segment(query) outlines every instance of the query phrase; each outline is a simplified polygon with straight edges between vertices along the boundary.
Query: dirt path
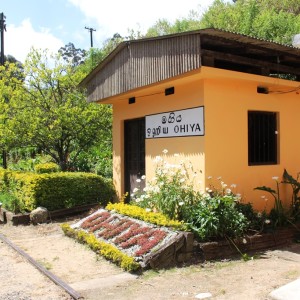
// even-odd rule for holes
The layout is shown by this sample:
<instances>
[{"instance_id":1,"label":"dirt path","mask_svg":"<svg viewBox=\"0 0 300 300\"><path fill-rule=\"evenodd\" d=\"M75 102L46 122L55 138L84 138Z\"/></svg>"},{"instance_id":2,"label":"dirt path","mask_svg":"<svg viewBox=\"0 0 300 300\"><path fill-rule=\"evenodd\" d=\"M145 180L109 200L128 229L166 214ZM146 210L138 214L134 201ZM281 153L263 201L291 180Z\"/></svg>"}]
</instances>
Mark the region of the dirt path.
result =
<instances>
[{"instance_id":1,"label":"dirt path","mask_svg":"<svg viewBox=\"0 0 300 300\"><path fill-rule=\"evenodd\" d=\"M269 299L268 294L274 289L295 279L300 277L300 244L294 244L285 249L269 251L261 254L260 258L245 262L238 260L201 264L158 272L148 271L139 277L124 272L112 264L97 256L86 247L63 235L58 223L36 226L15 226L0 225L0 232L57 276L66 282L86 299L92 300L105 299L131 300L136 299L194 299L197 294L209 292L214 296L210 299ZM66 293L36 270L14 251L4 244L0 242L0 281L1 285L0 294L0 300L20 299L18 300L71 299Z\"/></svg>"}]
</instances>

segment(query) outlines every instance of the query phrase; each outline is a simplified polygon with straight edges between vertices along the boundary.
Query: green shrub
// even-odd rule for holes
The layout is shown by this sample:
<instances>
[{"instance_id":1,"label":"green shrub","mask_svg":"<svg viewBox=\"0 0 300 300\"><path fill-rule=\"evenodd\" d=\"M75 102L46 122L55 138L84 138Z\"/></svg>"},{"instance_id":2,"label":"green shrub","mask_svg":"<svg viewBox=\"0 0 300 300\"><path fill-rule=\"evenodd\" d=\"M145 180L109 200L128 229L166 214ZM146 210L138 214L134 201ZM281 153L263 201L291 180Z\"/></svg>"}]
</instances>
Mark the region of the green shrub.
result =
<instances>
[{"instance_id":1,"label":"green shrub","mask_svg":"<svg viewBox=\"0 0 300 300\"><path fill-rule=\"evenodd\" d=\"M25 210L30 211L39 206L46 207L49 211L53 210L73 207L79 205L98 203L104 206L114 197L114 189L111 180L102 177L94 174L86 173L75 173L61 172L45 174L27 173L0 170L0 189L2 185L7 189L18 199L22 201Z\"/></svg>"},{"instance_id":2,"label":"green shrub","mask_svg":"<svg viewBox=\"0 0 300 300\"><path fill-rule=\"evenodd\" d=\"M0 203L2 203L2 207L16 214L19 213L24 212L24 207L22 202L16 197L12 194L7 192L0 192Z\"/></svg>"},{"instance_id":3,"label":"green shrub","mask_svg":"<svg viewBox=\"0 0 300 300\"><path fill-rule=\"evenodd\" d=\"M58 165L54 163L50 162L48 163L43 163L35 165L34 170L35 168L35 172L40 174L45 173L49 173L58 172L60 169Z\"/></svg>"},{"instance_id":4,"label":"green shrub","mask_svg":"<svg viewBox=\"0 0 300 300\"><path fill-rule=\"evenodd\" d=\"M241 237L248 227L248 221L244 215L236 209L236 204L233 196L227 195L222 196L218 195L213 197L204 197L191 207L185 218L186 221L191 229L201 240L205 240L228 237Z\"/></svg>"},{"instance_id":5,"label":"green shrub","mask_svg":"<svg viewBox=\"0 0 300 300\"><path fill-rule=\"evenodd\" d=\"M146 186L143 190L135 188L130 196L133 204L137 206L155 211L158 211L166 216L170 219L182 220L185 209L189 207L195 203L199 197L199 193L194 188L196 183L194 182L198 175L193 168L192 164L188 161L179 161L179 159L175 159L175 163L172 164L167 161L165 155L168 151L163 149L164 157L158 156L154 159L155 168L155 177L147 181ZM144 175L136 181L139 182L146 179Z\"/></svg>"}]
</instances>

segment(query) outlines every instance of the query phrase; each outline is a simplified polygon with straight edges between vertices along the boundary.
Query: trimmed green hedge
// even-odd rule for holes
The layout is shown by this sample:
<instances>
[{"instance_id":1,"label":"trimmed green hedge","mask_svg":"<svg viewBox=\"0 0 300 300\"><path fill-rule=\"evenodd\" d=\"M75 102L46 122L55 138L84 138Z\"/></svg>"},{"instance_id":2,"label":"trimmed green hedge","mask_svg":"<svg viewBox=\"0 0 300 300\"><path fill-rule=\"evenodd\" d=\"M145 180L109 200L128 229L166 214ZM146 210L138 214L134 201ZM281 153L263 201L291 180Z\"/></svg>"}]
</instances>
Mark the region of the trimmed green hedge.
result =
<instances>
[{"instance_id":1,"label":"trimmed green hedge","mask_svg":"<svg viewBox=\"0 0 300 300\"><path fill-rule=\"evenodd\" d=\"M57 164L50 162L48 163L42 163L35 165L34 169L36 173L42 174L43 173L48 173L59 172L60 170L59 166Z\"/></svg>"},{"instance_id":2,"label":"trimmed green hedge","mask_svg":"<svg viewBox=\"0 0 300 300\"><path fill-rule=\"evenodd\" d=\"M40 174L25 172L18 172L0 169L0 190L8 191L18 198L24 205L25 210L30 211L39 206L46 207L49 211L53 210L73 207L79 205L98 203L104 206L113 198L115 192L113 186L112 181L104 178L95 174L85 173L81 173L61 172L45 174Z\"/></svg>"}]
</instances>

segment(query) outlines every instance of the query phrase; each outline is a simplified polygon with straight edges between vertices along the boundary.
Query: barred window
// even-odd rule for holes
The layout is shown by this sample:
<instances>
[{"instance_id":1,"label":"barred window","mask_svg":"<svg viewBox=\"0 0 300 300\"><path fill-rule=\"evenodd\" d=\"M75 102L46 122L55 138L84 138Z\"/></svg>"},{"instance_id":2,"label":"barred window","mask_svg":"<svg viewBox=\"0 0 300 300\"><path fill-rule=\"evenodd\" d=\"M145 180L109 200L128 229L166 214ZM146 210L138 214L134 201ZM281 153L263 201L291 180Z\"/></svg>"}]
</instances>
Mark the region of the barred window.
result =
<instances>
[{"instance_id":1,"label":"barred window","mask_svg":"<svg viewBox=\"0 0 300 300\"><path fill-rule=\"evenodd\" d=\"M248 165L264 165L277 164L277 145L278 141L277 136L277 113L273 112L255 111L248 111Z\"/></svg>"}]
</instances>

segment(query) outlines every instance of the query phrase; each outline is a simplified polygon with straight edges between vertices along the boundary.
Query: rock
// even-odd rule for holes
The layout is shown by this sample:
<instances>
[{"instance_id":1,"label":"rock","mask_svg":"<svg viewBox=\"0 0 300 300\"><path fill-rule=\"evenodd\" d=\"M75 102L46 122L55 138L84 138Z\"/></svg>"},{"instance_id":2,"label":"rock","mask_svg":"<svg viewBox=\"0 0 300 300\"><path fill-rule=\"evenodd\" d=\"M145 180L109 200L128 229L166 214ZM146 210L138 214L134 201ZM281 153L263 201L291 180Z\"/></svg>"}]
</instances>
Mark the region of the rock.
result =
<instances>
[{"instance_id":1,"label":"rock","mask_svg":"<svg viewBox=\"0 0 300 300\"><path fill-rule=\"evenodd\" d=\"M39 223L45 223L47 221L48 217L48 211L47 209L42 207L38 207L30 213L30 221L35 225Z\"/></svg>"},{"instance_id":2,"label":"rock","mask_svg":"<svg viewBox=\"0 0 300 300\"><path fill-rule=\"evenodd\" d=\"M212 294L210 293L201 293L197 295L194 297L197 299L204 299L212 297Z\"/></svg>"}]
</instances>

